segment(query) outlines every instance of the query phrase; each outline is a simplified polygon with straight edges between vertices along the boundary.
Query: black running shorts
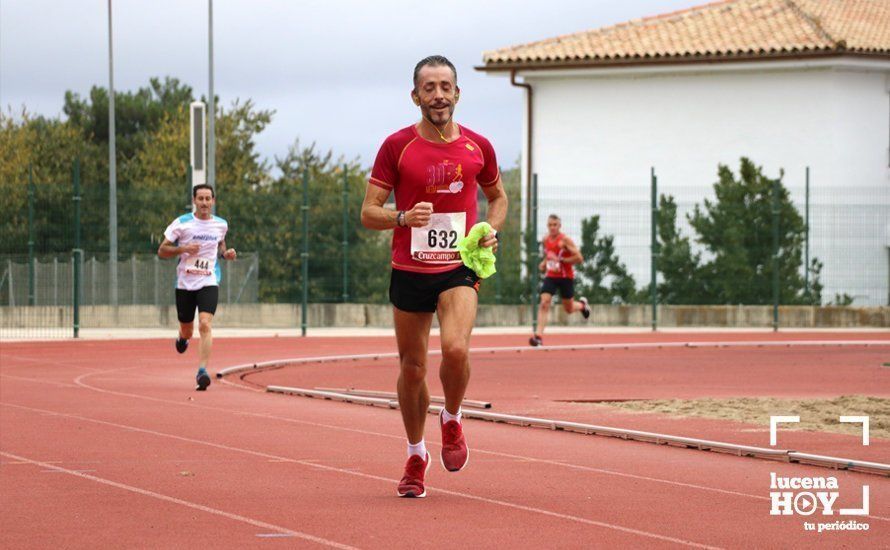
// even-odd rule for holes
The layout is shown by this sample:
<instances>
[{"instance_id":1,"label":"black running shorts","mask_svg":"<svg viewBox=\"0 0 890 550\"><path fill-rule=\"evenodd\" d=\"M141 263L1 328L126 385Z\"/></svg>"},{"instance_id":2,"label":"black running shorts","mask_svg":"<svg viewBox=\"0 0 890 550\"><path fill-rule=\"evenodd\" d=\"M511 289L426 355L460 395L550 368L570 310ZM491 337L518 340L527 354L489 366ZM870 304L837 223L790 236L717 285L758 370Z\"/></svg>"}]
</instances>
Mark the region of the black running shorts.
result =
<instances>
[{"instance_id":1,"label":"black running shorts","mask_svg":"<svg viewBox=\"0 0 890 550\"><path fill-rule=\"evenodd\" d=\"M559 291L560 296L562 300L574 298L574 290L573 279L569 278L564 278L544 277L541 287L541 294L546 293L554 295Z\"/></svg>"},{"instance_id":2,"label":"black running shorts","mask_svg":"<svg viewBox=\"0 0 890 550\"><path fill-rule=\"evenodd\" d=\"M190 291L192 290L176 289L176 304L179 323L190 323L194 321L196 307L199 312L215 314L218 302L219 286L207 286L198 290Z\"/></svg>"},{"instance_id":3,"label":"black running shorts","mask_svg":"<svg viewBox=\"0 0 890 550\"><path fill-rule=\"evenodd\" d=\"M480 279L475 272L462 265L456 269L444 273L426 274L393 269L392 272L389 293L391 303L400 310L410 312L435 312L437 308L438 298L441 293L452 288L463 286L471 287L478 291Z\"/></svg>"}]
</instances>

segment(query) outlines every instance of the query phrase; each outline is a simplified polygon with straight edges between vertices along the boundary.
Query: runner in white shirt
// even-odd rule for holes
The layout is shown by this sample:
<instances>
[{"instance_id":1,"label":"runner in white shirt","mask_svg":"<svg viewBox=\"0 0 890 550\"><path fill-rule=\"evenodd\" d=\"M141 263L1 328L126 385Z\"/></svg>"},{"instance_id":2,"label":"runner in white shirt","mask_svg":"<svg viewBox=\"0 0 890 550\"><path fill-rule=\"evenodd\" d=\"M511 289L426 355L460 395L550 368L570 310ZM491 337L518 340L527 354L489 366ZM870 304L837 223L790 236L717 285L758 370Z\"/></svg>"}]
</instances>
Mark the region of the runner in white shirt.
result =
<instances>
[{"instance_id":1,"label":"runner in white shirt","mask_svg":"<svg viewBox=\"0 0 890 550\"><path fill-rule=\"evenodd\" d=\"M211 323L216 310L221 272L218 260L235 260L237 251L226 247L225 238L228 228L227 221L212 214L216 194L211 186L203 184L193 187L194 213L181 216L172 222L164 232L164 240L157 251L160 258L170 258L178 256L176 298L177 311L180 328L175 347L180 354L185 352L193 332L195 309L199 311L199 331L201 340L199 369L196 376L197 390L204 391L210 384L211 379L206 369L209 360L212 343Z\"/></svg>"}]
</instances>

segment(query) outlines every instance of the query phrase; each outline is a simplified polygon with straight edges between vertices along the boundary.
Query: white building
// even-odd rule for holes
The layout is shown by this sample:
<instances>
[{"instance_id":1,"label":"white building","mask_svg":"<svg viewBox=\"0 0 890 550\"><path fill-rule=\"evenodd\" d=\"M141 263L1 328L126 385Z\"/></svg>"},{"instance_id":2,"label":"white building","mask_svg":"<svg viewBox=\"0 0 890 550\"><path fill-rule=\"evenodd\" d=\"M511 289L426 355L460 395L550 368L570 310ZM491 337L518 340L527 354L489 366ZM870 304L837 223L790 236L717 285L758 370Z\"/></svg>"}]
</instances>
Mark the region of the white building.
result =
<instances>
[{"instance_id":1,"label":"white building","mask_svg":"<svg viewBox=\"0 0 890 550\"><path fill-rule=\"evenodd\" d=\"M890 292L890 0L729 0L686 10L485 53L483 70L527 85L524 131L523 174L525 192L529 170L539 176L539 229L550 211L562 214L567 233L579 236L581 218L600 213L603 230L614 235L618 251L640 285L649 282L650 167L655 167L660 191L678 198L681 214L712 194L718 163L726 164L737 174L740 156L749 157L773 177L784 171L783 181L804 216L805 169L810 168L810 256L822 260L823 301L832 300L837 292L851 295L856 305L887 305Z\"/></svg>"}]
</instances>

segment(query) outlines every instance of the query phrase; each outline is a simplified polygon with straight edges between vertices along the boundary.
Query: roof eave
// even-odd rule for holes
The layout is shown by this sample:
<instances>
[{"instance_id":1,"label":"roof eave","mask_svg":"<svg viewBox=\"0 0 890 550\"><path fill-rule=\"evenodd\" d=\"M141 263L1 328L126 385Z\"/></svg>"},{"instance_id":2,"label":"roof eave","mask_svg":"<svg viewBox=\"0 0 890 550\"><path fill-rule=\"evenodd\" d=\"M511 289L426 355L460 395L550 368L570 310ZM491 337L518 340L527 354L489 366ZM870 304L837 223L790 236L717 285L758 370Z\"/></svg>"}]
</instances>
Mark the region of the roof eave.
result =
<instances>
[{"instance_id":1,"label":"roof eave","mask_svg":"<svg viewBox=\"0 0 890 550\"><path fill-rule=\"evenodd\" d=\"M753 62L771 60L794 60L848 56L890 60L890 52L853 51L844 49L832 49L828 50L819 50L784 52L758 52L723 55L687 55L656 57L628 57L608 59L582 59L567 61L554 61L496 62L474 67L475 70L487 72L529 71L563 69L585 69L627 67L646 65L652 66L725 63L730 62Z\"/></svg>"}]
</instances>

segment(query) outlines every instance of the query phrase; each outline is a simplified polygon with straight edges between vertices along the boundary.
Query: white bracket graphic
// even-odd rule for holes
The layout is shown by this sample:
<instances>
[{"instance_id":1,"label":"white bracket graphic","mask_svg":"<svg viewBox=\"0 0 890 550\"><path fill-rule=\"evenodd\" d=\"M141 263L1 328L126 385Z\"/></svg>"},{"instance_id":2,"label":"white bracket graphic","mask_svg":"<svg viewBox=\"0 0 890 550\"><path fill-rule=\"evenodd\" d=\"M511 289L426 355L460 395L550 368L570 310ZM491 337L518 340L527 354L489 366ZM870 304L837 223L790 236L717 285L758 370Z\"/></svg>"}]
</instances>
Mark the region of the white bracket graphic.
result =
<instances>
[{"instance_id":1,"label":"white bracket graphic","mask_svg":"<svg viewBox=\"0 0 890 550\"><path fill-rule=\"evenodd\" d=\"M800 423L800 416L770 416L770 446L776 446L776 428L778 423Z\"/></svg>"},{"instance_id":2,"label":"white bracket graphic","mask_svg":"<svg viewBox=\"0 0 890 550\"><path fill-rule=\"evenodd\" d=\"M862 508L858 509L842 509L839 511L840 515L846 515L867 516L869 513L869 485L862 485Z\"/></svg>"},{"instance_id":3,"label":"white bracket graphic","mask_svg":"<svg viewBox=\"0 0 890 550\"><path fill-rule=\"evenodd\" d=\"M839 419L841 423L861 423L863 432L862 439L862 446L869 446L869 416L840 416Z\"/></svg>"}]
</instances>

